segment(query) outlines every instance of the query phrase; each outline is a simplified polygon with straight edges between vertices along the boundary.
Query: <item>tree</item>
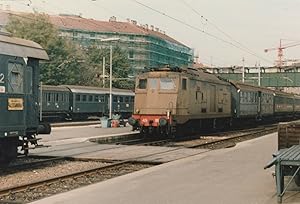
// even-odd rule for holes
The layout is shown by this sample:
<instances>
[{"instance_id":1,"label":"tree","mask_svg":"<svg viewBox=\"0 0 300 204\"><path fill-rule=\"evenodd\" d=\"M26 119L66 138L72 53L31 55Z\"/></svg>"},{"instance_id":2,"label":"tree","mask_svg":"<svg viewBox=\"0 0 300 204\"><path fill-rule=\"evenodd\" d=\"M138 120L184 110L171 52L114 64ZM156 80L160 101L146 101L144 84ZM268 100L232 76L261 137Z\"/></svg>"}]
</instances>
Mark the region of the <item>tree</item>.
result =
<instances>
[{"instance_id":1,"label":"tree","mask_svg":"<svg viewBox=\"0 0 300 204\"><path fill-rule=\"evenodd\" d=\"M91 45L86 50L87 61L90 65L89 73L90 73L91 81L93 85L103 86L102 81L103 74L102 71L103 61L103 57L105 57L105 75L109 76L110 66L110 48L100 48L96 45ZM118 46L114 46L112 55L113 55L112 63L113 71L113 87L119 88L134 89L134 82L128 78L129 71L130 72L128 59L127 58L127 53ZM105 87L109 87L109 78L106 79ZM93 76L97 76L94 79Z\"/></svg>"},{"instance_id":2,"label":"tree","mask_svg":"<svg viewBox=\"0 0 300 204\"><path fill-rule=\"evenodd\" d=\"M45 84L53 85L66 84L83 84L84 82L83 78L81 73L83 68L80 64L83 58L82 53L75 44L70 41L59 36L59 32L58 31L49 20L48 16L43 14L29 14L21 17L17 16L11 16L9 22L6 27L7 31L13 34L13 36L22 38L34 41L40 44L47 52L49 56L50 60L41 64L41 81Z\"/></svg>"},{"instance_id":3,"label":"tree","mask_svg":"<svg viewBox=\"0 0 300 204\"><path fill-rule=\"evenodd\" d=\"M40 44L48 53L50 60L41 64L41 80L44 84L55 85L65 84L76 85L102 86L102 78L98 77L102 75L102 60L104 56L106 59L106 73L109 73L109 49L105 48L100 48L95 44L85 48L82 48L79 44L60 36L59 31L50 21L48 16L44 14L30 14L23 16L11 16L9 22L6 27L7 31L11 32L14 36L34 41ZM113 75L114 81L113 86L119 88L134 88L133 82L126 79L128 77L129 69L129 63L127 57L127 53L125 52L116 45L113 50ZM108 87L108 80L106 80L106 87Z\"/></svg>"}]
</instances>

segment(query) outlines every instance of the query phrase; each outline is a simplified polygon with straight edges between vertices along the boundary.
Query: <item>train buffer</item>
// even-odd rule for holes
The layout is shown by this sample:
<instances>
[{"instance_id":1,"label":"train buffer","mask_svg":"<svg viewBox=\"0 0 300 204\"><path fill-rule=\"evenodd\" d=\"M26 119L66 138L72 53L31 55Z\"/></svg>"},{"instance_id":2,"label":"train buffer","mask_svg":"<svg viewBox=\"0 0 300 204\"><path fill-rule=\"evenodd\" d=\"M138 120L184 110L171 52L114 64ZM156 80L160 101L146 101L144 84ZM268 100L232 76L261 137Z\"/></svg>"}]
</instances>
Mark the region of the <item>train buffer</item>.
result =
<instances>
[{"instance_id":1,"label":"train buffer","mask_svg":"<svg viewBox=\"0 0 300 204\"><path fill-rule=\"evenodd\" d=\"M295 145L289 148L279 150L277 153L273 154L273 159L263 168L265 169L269 168L275 165L275 175L276 181L277 195L277 199L278 203L282 203L282 198L292 181L295 180L296 185L300 186L300 145ZM285 186L284 183L284 177L286 176L291 176L287 184Z\"/></svg>"}]
</instances>

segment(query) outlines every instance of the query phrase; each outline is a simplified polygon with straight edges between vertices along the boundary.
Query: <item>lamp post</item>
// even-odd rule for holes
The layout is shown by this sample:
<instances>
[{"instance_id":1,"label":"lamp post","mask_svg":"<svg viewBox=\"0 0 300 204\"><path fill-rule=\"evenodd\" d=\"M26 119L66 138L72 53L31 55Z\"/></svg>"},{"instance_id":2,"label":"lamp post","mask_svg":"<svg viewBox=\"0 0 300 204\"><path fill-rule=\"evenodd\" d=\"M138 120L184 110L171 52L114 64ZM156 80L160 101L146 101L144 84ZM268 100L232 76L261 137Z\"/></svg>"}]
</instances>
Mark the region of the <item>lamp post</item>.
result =
<instances>
[{"instance_id":1,"label":"lamp post","mask_svg":"<svg viewBox=\"0 0 300 204\"><path fill-rule=\"evenodd\" d=\"M112 45L110 45L110 81L109 96L109 117L111 120L112 116ZM102 39L99 41L104 42L109 42L118 41L121 39L119 38L105 38L107 39Z\"/></svg>"},{"instance_id":2,"label":"lamp post","mask_svg":"<svg viewBox=\"0 0 300 204\"><path fill-rule=\"evenodd\" d=\"M110 95L109 104L109 117L111 120L112 116L112 45L110 45L110 82L109 97Z\"/></svg>"}]
</instances>

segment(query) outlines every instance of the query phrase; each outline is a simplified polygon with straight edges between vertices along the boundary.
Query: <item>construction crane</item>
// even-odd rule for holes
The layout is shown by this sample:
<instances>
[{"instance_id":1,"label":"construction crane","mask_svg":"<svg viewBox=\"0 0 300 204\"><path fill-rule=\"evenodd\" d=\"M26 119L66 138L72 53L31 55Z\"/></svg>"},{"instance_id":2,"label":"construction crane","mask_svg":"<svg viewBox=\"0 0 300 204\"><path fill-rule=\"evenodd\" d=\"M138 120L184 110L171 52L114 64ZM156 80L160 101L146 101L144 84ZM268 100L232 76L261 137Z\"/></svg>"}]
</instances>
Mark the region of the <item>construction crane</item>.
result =
<instances>
[{"instance_id":1,"label":"construction crane","mask_svg":"<svg viewBox=\"0 0 300 204\"><path fill-rule=\"evenodd\" d=\"M282 67L286 61L283 60L283 50L287 48L294 47L300 45L300 41L298 41L293 43L289 43L284 45L282 44L282 40L283 40L285 39L280 39L279 47L274 48L270 48L263 50L266 52L274 50L277 50L278 51L277 58L277 64L275 64L279 67Z\"/></svg>"}]
</instances>

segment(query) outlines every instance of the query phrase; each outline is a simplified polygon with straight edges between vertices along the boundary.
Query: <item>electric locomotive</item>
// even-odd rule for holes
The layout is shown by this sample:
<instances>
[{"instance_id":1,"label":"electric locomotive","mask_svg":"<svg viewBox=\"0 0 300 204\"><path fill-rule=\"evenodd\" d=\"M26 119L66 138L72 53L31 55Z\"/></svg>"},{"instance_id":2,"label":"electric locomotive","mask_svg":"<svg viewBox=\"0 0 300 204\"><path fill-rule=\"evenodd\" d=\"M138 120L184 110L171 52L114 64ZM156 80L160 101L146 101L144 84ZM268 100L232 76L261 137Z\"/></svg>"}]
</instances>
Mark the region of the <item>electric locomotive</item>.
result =
<instances>
[{"instance_id":1,"label":"electric locomotive","mask_svg":"<svg viewBox=\"0 0 300 204\"><path fill-rule=\"evenodd\" d=\"M134 113L128 121L133 127L133 129L138 129L144 134L149 135L153 133L168 135L172 135L179 132L197 132L204 129L220 129L234 125L239 125L242 123L255 123L263 121L278 121L299 116L300 110L300 96L273 90L267 88L245 84L238 82L232 82L212 74L199 70L191 68L174 68L166 66L151 69L137 76L136 83Z\"/></svg>"},{"instance_id":2,"label":"electric locomotive","mask_svg":"<svg viewBox=\"0 0 300 204\"><path fill-rule=\"evenodd\" d=\"M0 36L0 116L0 165L5 165L17 157L19 146L23 151L23 153L28 153L29 143L37 145L37 139L35 138L38 132L39 121L38 116L39 110L38 97L39 75L40 71L39 64L39 60L47 60L48 56L44 49L38 44L34 42L12 37L7 34L1 33Z\"/></svg>"},{"instance_id":3,"label":"electric locomotive","mask_svg":"<svg viewBox=\"0 0 300 204\"><path fill-rule=\"evenodd\" d=\"M172 68L167 66L160 68L154 68L137 76L135 95L135 108L134 113L129 120L134 129L140 129L142 133L147 134L155 133L162 134L173 135L175 132L182 131L186 128L190 130L197 131L203 127L211 127L222 126L230 122L232 113L231 110L231 84L216 77L216 76L193 69Z\"/></svg>"}]
</instances>

